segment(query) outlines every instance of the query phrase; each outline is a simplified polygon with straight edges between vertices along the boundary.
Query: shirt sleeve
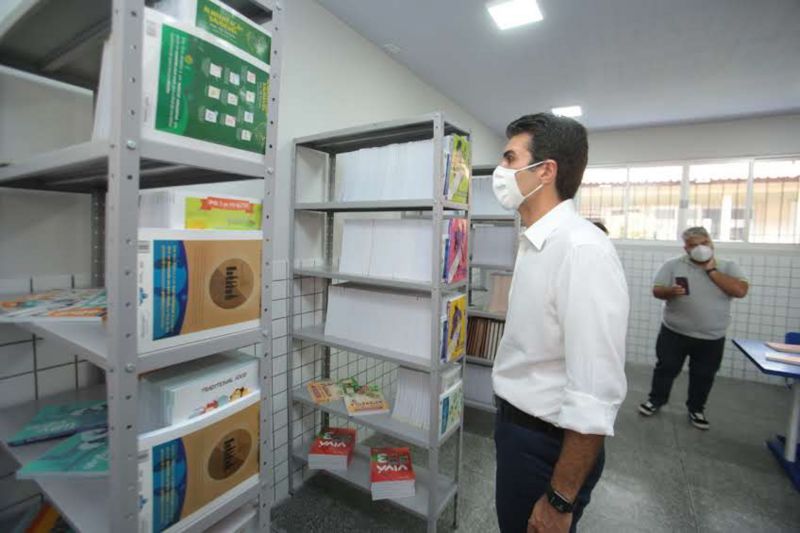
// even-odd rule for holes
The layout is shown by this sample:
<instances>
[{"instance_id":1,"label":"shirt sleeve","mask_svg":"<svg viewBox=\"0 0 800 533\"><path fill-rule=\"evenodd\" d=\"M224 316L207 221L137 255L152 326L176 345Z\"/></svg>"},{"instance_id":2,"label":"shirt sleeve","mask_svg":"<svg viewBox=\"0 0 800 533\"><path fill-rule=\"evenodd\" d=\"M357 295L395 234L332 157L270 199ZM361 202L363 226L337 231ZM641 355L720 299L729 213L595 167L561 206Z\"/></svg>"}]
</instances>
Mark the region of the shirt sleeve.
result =
<instances>
[{"instance_id":1,"label":"shirt sleeve","mask_svg":"<svg viewBox=\"0 0 800 533\"><path fill-rule=\"evenodd\" d=\"M660 267L654 278L653 283L653 287L668 287L672 286L673 282L673 274L672 261L667 261Z\"/></svg>"},{"instance_id":2,"label":"shirt sleeve","mask_svg":"<svg viewBox=\"0 0 800 533\"><path fill-rule=\"evenodd\" d=\"M567 381L558 423L560 427L586 434L612 435L615 418L628 389L624 371L626 334L629 309L629 297L623 269L615 253L596 245L590 244L575 247L566 258L555 287L557 312L562 327L565 352Z\"/></svg>"},{"instance_id":3,"label":"shirt sleeve","mask_svg":"<svg viewBox=\"0 0 800 533\"><path fill-rule=\"evenodd\" d=\"M738 264L729 260L723 273L735 278L746 282L748 281L747 277L744 272Z\"/></svg>"}]
</instances>

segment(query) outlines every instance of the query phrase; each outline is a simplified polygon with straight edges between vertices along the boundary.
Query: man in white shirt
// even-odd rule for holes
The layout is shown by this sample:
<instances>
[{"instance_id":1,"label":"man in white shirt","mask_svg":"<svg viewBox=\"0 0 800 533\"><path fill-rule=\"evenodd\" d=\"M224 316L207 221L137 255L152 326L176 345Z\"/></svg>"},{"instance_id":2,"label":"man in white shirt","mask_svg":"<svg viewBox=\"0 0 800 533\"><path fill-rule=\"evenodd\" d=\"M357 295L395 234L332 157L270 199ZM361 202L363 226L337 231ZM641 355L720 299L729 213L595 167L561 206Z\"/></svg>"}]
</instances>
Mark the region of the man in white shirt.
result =
<instances>
[{"instance_id":1,"label":"man in white shirt","mask_svg":"<svg viewBox=\"0 0 800 533\"><path fill-rule=\"evenodd\" d=\"M506 325L493 368L493 383L498 409L495 431L497 461L496 504L501 532L573 532L604 467L604 436L613 434L614 421L627 389L624 366L629 299L623 269L611 241L590 222L578 215L573 202L587 162L588 146L585 127L571 119L546 113L524 116L507 126L508 141L500 164L493 174L493 189L502 206L519 211L525 231L521 235L510 293Z\"/></svg>"}]
</instances>

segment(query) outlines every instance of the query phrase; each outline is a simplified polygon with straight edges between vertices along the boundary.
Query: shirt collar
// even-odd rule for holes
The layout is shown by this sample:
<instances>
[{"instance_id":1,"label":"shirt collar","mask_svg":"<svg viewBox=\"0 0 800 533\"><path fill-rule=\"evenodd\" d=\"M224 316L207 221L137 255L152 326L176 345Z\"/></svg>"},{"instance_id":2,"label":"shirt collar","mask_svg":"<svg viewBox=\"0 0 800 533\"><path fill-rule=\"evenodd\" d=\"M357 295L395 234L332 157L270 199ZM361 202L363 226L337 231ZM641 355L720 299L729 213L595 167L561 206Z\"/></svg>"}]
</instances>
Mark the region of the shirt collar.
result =
<instances>
[{"instance_id":1,"label":"shirt collar","mask_svg":"<svg viewBox=\"0 0 800 533\"><path fill-rule=\"evenodd\" d=\"M547 238L567 219L577 214L572 198L561 202L523 232L526 238L540 251Z\"/></svg>"}]
</instances>

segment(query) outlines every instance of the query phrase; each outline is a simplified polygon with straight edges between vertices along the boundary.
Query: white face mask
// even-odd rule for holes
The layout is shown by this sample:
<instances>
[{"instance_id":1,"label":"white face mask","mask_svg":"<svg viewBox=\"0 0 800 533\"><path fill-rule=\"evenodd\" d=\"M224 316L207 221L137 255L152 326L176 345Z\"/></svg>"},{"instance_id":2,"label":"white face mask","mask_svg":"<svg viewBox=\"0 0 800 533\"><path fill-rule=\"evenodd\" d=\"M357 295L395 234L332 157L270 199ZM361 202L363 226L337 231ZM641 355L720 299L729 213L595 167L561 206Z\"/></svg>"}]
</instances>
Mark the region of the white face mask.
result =
<instances>
[{"instance_id":1,"label":"white face mask","mask_svg":"<svg viewBox=\"0 0 800 533\"><path fill-rule=\"evenodd\" d=\"M536 167L544 163L546 161L541 161L519 169L512 169L498 165L493 172L493 191L498 201L505 209L512 210L517 210L524 201L538 191L545 184L542 183L529 193L523 196L517 183L516 177L516 173L520 171Z\"/></svg>"},{"instance_id":2,"label":"white face mask","mask_svg":"<svg viewBox=\"0 0 800 533\"><path fill-rule=\"evenodd\" d=\"M710 246L704 245L696 245L689 253L690 257L696 262L703 263L709 261L713 256L713 250Z\"/></svg>"}]
</instances>

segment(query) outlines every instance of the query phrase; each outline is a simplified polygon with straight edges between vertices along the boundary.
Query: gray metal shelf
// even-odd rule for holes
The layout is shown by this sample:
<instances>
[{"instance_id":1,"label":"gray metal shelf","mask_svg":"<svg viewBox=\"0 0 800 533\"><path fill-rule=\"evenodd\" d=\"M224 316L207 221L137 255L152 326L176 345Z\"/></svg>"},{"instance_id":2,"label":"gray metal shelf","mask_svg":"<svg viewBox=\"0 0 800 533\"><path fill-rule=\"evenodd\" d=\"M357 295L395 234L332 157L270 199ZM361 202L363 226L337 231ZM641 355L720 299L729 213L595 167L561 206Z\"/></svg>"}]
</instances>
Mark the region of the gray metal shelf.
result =
<instances>
[{"instance_id":1,"label":"gray metal shelf","mask_svg":"<svg viewBox=\"0 0 800 533\"><path fill-rule=\"evenodd\" d=\"M506 321L506 313L501 313L493 312L483 309L476 307L469 307L467 311L468 316L484 318L487 318L500 321Z\"/></svg>"},{"instance_id":2,"label":"gray metal shelf","mask_svg":"<svg viewBox=\"0 0 800 533\"><path fill-rule=\"evenodd\" d=\"M0 22L0 64L35 74L93 90L97 87L100 71L100 61L103 42L109 37L111 29L111 0L21 0ZM266 9L246 0L225 0L226 3L246 16L258 22L266 22L275 7L275 0L260 0Z\"/></svg>"},{"instance_id":3,"label":"gray metal shelf","mask_svg":"<svg viewBox=\"0 0 800 533\"><path fill-rule=\"evenodd\" d=\"M105 370L109 411L109 478L88 480L70 478L39 481L43 491L79 531L129 533L137 532L139 503L135 490L138 480L138 373L257 343L262 393L259 451L262 460L258 478L227 493L225 503L210 515L186 524L190 529L203 529L248 501L258 500L259 530L268 531L272 496L271 409L271 292L273 211L272 204L278 136L277 131L284 29L282 8L276 0L222 0L254 20L265 23L272 37L265 161L255 162L232 155L218 155L142 138L142 63L144 24L143 8L150 0L20 0L0 21L0 64L96 90L99 75L103 40L111 38L111 62L119 76L113 77L110 90L112 118L109 139L86 142L30 157L0 168L0 187L7 187L87 193L92 193L92 277L94 285L106 287L109 301L106 324L40 323L26 325L35 333L55 340ZM138 356L137 351L137 270L138 194L145 188L263 178L263 230L261 299L264 303L258 328ZM0 435L6 435L22 416L27 420L34 415L41 402L0 413ZM16 451L18 459L25 460L28 452Z\"/></svg>"},{"instance_id":4,"label":"gray metal shelf","mask_svg":"<svg viewBox=\"0 0 800 533\"><path fill-rule=\"evenodd\" d=\"M432 290L432 283L389 278L383 278L342 273L335 270L328 266L323 267L316 267L294 268L294 275L299 276L318 277L333 280L349 281L365 285L412 291L429 292ZM451 291L462 289L467 285L466 279L456 283L442 285L440 290Z\"/></svg>"},{"instance_id":5,"label":"gray metal shelf","mask_svg":"<svg viewBox=\"0 0 800 533\"><path fill-rule=\"evenodd\" d=\"M21 322L15 324L44 338L54 340L68 347L78 355L105 370L110 369L108 345L108 331L102 323L90 323L49 321L47 322ZM263 340L262 332L257 328L240 332L232 333L139 355L136 365L136 370L139 374L213 354L257 344Z\"/></svg>"},{"instance_id":6,"label":"gray metal shelf","mask_svg":"<svg viewBox=\"0 0 800 533\"><path fill-rule=\"evenodd\" d=\"M513 266L503 265L497 265L485 263L474 263L474 262L470 264L470 268L490 270L496 270L506 272L513 272Z\"/></svg>"},{"instance_id":7,"label":"gray metal shelf","mask_svg":"<svg viewBox=\"0 0 800 533\"><path fill-rule=\"evenodd\" d=\"M444 193L444 136L455 134L469 135L469 131L447 120L441 112L423 116L357 127L301 138L294 140L291 199L292 203L289 277L313 276L332 281L340 279L369 286L429 292L431 309L431 350L422 357L410 359L407 354L325 335L323 325L295 329L292 307L295 295L294 283L290 297L290 338L321 345L323 349L322 377L329 377L331 348L358 354L429 373L430 421L439 420L440 373L445 366L439 360L441 325L440 318L443 293L465 288L464 282L447 286L441 278L444 221L458 212L469 213L469 204L449 201ZM335 213L362 212L382 212L424 212L435 238L431 241L431 282L423 283L345 275L335 272L332 267L295 268L295 227L301 213L304 221L312 219L322 227L322 264L332 265ZM432 140L433 154L431 169L431 198L412 200L362 201L345 202L331 201L336 195L336 154L366 148L421 140ZM463 420L440 439L435 423L425 431L403 424L399 424L388 416L380 418L358 417L351 420L406 441L424 445L428 450L429 472L439 473L440 445L451 436L458 435L455 480L426 487L427 470L416 469L418 492L415 498L397 502L400 506L426 519L429 533L435 532L438 518L444 505L452 496L455 500L454 527L457 527L458 486L463 445ZM322 201L297 202L298 174L300 168L298 153L314 154L321 164L312 174L322 185L321 192L307 197L327 199ZM345 472L331 474L369 491L369 460L365 458ZM322 426L327 425L330 414L343 416L344 404L320 406L303 401L303 391L298 391L293 400L323 411ZM297 449L291 457L304 463L305 449ZM294 442L294 423L289 421L289 441ZM307 217L307 212L317 212L325 216ZM463 373L466 364L462 356L459 361ZM289 390L295 390L290 371ZM294 482L290 476L290 493ZM325 294L323 307L328 306Z\"/></svg>"},{"instance_id":8,"label":"gray metal shelf","mask_svg":"<svg viewBox=\"0 0 800 533\"><path fill-rule=\"evenodd\" d=\"M91 193L107 188L109 145L107 140L96 140L67 147L34 156L0 168L0 186L54 191ZM141 140L140 189L160 187L241 180L266 177L264 163L256 163L236 157L209 153L149 140Z\"/></svg>"},{"instance_id":9,"label":"gray metal shelf","mask_svg":"<svg viewBox=\"0 0 800 533\"><path fill-rule=\"evenodd\" d=\"M483 223L491 223L512 222L516 221L516 215L502 215L498 214L482 215L474 215L474 214L470 216L472 222Z\"/></svg>"},{"instance_id":10,"label":"gray metal shelf","mask_svg":"<svg viewBox=\"0 0 800 533\"><path fill-rule=\"evenodd\" d=\"M427 372L431 371L430 361L423 357L413 358L407 354L402 353L345 339L324 334L324 325L316 325L292 330L291 334L294 339L320 344L326 346L383 360L411 369Z\"/></svg>"},{"instance_id":11,"label":"gray metal shelf","mask_svg":"<svg viewBox=\"0 0 800 533\"><path fill-rule=\"evenodd\" d=\"M422 200L394 200L372 201L356 201L340 202L336 201L316 202L308 202L296 203L294 209L298 211L337 212L369 212L392 211L429 211L435 209L436 203L432 200L420 199ZM449 201L442 201L443 209L466 211L469 205Z\"/></svg>"},{"instance_id":12,"label":"gray metal shelf","mask_svg":"<svg viewBox=\"0 0 800 533\"><path fill-rule=\"evenodd\" d=\"M414 469L416 480L416 492L414 497L386 500L390 503L421 518L437 520L448 503L457 493L457 482L441 474L436 477L436 486L434 492L439 495L434 506L433 512L430 512L431 490L432 480L429 470L415 464ZM347 470L340 471L334 470L324 470L326 474L341 480L357 488L367 492L371 492L369 449L359 445L356 450L352 461ZM292 454L293 458L303 464L307 464L309 443L303 443L293 448Z\"/></svg>"},{"instance_id":13,"label":"gray metal shelf","mask_svg":"<svg viewBox=\"0 0 800 533\"><path fill-rule=\"evenodd\" d=\"M468 407L488 412L492 413L496 413L496 408L494 405L478 401L473 400L469 400L465 398L465 406Z\"/></svg>"},{"instance_id":14,"label":"gray metal shelf","mask_svg":"<svg viewBox=\"0 0 800 533\"><path fill-rule=\"evenodd\" d=\"M494 362L487 359L475 356L470 356L466 356L466 360L468 364L473 364L490 367L494 366Z\"/></svg>"}]
</instances>

